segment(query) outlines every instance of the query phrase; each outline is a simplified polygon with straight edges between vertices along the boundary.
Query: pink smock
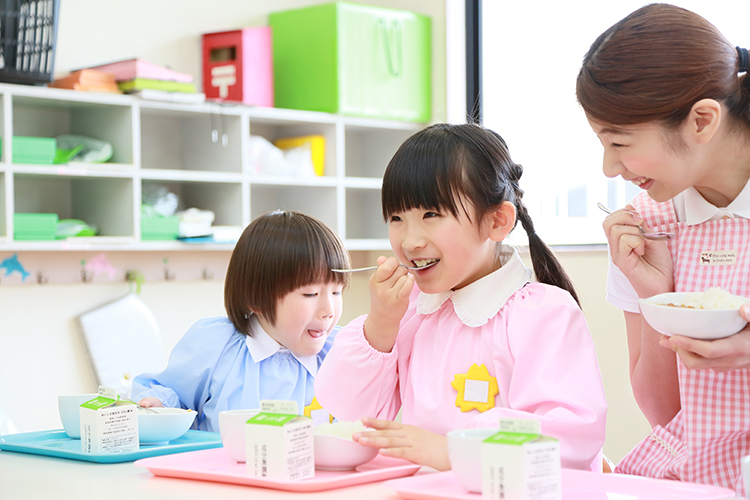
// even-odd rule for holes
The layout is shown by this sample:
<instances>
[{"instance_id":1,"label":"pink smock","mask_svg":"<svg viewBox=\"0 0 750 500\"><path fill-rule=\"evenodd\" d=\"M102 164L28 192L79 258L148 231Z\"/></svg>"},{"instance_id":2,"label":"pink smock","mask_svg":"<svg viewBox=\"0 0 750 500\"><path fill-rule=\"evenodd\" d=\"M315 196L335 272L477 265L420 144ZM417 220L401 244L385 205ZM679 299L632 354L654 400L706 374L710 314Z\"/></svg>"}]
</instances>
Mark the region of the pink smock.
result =
<instances>
[{"instance_id":1,"label":"pink smock","mask_svg":"<svg viewBox=\"0 0 750 500\"><path fill-rule=\"evenodd\" d=\"M339 420L351 421L366 417L394 420L401 408L402 422L444 435L450 430L477 427L497 427L500 418L533 418L540 421L543 433L560 439L562 467L601 471L601 452L605 436L606 402L594 345L581 310L568 292L557 287L529 281L532 273L524 265L515 249L504 247L506 260L500 269L461 289L438 294L423 294L415 286L393 350L387 353L374 349L365 338L363 328L366 316L359 317L341 330L315 381L315 391L319 402ZM473 364L485 366L490 377L496 378L498 391L492 407L483 412L475 408L464 411L457 406L459 393L452 383L457 375L467 374Z\"/></svg>"},{"instance_id":2,"label":"pink smock","mask_svg":"<svg viewBox=\"0 0 750 500\"><path fill-rule=\"evenodd\" d=\"M734 489L744 499L744 491L740 461L743 456L750 455L750 369L741 369L722 372L688 369L677 357L681 410L665 427L658 426L617 465L615 472L710 484ZM711 287L720 287L735 295L746 297L750 296L750 254L747 249L750 238L750 219L729 217L693 225L678 221L672 202L656 203L643 193L634 198L633 205L643 217L645 223L655 231L669 231L675 235L668 243L673 262L675 292L703 291Z\"/></svg>"}]
</instances>

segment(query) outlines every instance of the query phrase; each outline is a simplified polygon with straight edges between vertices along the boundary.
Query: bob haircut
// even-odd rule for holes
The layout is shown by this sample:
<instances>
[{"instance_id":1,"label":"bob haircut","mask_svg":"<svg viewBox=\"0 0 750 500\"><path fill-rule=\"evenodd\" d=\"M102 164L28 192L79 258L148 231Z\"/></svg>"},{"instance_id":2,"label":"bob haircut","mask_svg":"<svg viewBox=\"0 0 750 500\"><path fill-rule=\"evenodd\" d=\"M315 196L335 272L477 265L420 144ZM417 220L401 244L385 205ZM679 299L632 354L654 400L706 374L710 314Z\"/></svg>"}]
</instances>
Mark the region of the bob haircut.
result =
<instances>
[{"instance_id":1,"label":"bob haircut","mask_svg":"<svg viewBox=\"0 0 750 500\"><path fill-rule=\"evenodd\" d=\"M325 224L312 216L292 211L276 211L261 216L252 221L243 232L231 256L225 281L224 300L227 314L238 332L251 336L250 316L253 312L275 325L277 304L284 296L298 288L318 283L336 283L347 287L349 283L349 273L334 273L330 269L346 269L350 267L348 253L339 237Z\"/></svg>"},{"instance_id":2,"label":"bob haircut","mask_svg":"<svg viewBox=\"0 0 750 500\"><path fill-rule=\"evenodd\" d=\"M746 74L738 76L739 60L736 48L706 19L688 10L668 4L650 4L633 12L602 33L591 46L585 57L577 79L576 96L587 116L595 121L617 125L633 125L654 121L672 131L683 123L695 103L704 98L711 98L726 105L732 126L750 125L750 80Z\"/></svg>"}]
</instances>

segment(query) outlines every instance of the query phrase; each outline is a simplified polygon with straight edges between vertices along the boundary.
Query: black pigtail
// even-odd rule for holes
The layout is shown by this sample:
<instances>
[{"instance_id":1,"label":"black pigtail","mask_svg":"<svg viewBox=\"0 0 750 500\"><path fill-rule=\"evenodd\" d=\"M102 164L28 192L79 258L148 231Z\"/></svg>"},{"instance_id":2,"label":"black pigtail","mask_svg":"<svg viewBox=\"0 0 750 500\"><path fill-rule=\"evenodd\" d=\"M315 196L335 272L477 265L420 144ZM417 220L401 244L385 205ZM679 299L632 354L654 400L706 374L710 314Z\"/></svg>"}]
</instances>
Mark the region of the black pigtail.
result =
<instances>
[{"instance_id":1,"label":"black pigtail","mask_svg":"<svg viewBox=\"0 0 750 500\"><path fill-rule=\"evenodd\" d=\"M568 291L580 307L581 304L572 282L562 266L551 250L541 239L536 233L531 219L523 203L518 198L517 205L517 216L528 236L529 242L529 249L534 272L537 280L542 283L553 285Z\"/></svg>"}]
</instances>

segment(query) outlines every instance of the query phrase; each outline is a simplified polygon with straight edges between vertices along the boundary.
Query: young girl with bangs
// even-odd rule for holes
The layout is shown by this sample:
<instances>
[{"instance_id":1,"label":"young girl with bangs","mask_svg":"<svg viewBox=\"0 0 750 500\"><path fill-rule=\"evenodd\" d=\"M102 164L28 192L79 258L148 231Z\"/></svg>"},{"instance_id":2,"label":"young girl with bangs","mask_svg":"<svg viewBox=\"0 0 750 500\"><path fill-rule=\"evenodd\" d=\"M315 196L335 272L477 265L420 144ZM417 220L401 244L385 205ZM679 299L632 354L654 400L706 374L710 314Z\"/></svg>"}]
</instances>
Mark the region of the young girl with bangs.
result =
<instances>
[{"instance_id":1,"label":"young girl with bangs","mask_svg":"<svg viewBox=\"0 0 750 500\"><path fill-rule=\"evenodd\" d=\"M340 239L321 221L302 213L277 211L258 217L244 230L231 256L226 275L224 298L228 317L202 319L192 326L171 352L167 368L161 373L140 375L134 379L132 397L144 407L162 406L191 409L198 413L193 429L218 432L218 413L225 410L260 408L260 401L264 399L295 400L301 410L312 403L314 395L313 383L321 364L331 347L342 310L342 289L348 285L348 275L330 270L349 268L349 257Z\"/></svg>"},{"instance_id":2,"label":"young girl with bangs","mask_svg":"<svg viewBox=\"0 0 750 500\"><path fill-rule=\"evenodd\" d=\"M746 49L732 45L713 25L697 14L669 4L652 4L633 12L600 35L586 55L577 80L577 97L604 149L604 175L629 180L644 190L628 205L604 221L611 259L608 283L608 301L624 310L629 349L631 382L637 402L654 430L616 466L617 472L711 484L731 488L744 497L740 458L750 453L750 327L733 336L708 342L680 336L664 337L648 325L639 314L638 299L666 292L702 291L717 286L738 296L750 297L750 98L750 58ZM674 236L668 241L645 240L639 232L638 225L649 231L667 231ZM750 319L750 303L741 308L742 317Z\"/></svg>"},{"instance_id":3,"label":"young girl with bangs","mask_svg":"<svg viewBox=\"0 0 750 500\"><path fill-rule=\"evenodd\" d=\"M319 403L340 420L363 419L374 431L355 434L354 438L363 445L379 448L380 454L405 459L441 470L450 469L446 433L451 430L475 427L497 427L501 417L529 418L541 422L542 433L560 438L563 467L601 470L601 451L604 440L606 405L594 346L571 283L552 253L539 237L521 199L520 179L523 167L513 162L501 136L479 126L436 124L407 139L389 163L383 179L382 207L395 257L378 259L379 266L370 279L370 312L343 327L315 383ZM519 219L528 236L536 282L514 248L502 243ZM408 272L399 263L424 268ZM402 423L393 422L401 408Z\"/></svg>"}]
</instances>

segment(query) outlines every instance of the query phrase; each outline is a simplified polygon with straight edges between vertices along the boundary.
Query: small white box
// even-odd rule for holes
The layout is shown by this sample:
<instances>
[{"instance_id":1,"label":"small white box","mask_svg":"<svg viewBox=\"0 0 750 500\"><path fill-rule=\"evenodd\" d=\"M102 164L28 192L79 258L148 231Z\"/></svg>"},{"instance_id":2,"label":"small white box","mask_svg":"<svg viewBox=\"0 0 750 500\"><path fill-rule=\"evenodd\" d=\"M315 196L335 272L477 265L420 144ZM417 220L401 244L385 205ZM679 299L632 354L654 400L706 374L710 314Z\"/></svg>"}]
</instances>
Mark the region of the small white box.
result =
<instances>
[{"instance_id":1,"label":"small white box","mask_svg":"<svg viewBox=\"0 0 750 500\"><path fill-rule=\"evenodd\" d=\"M248 475L277 480L295 481L314 477L314 444L312 419L292 414L262 412L250 418L246 425L246 466Z\"/></svg>"},{"instance_id":2,"label":"small white box","mask_svg":"<svg viewBox=\"0 0 750 500\"><path fill-rule=\"evenodd\" d=\"M139 441L136 403L129 401L119 401L114 389L100 387L99 396L82 404L80 410L81 449L85 453L124 453L139 450Z\"/></svg>"},{"instance_id":3,"label":"small white box","mask_svg":"<svg viewBox=\"0 0 750 500\"><path fill-rule=\"evenodd\" d=\"M533 433L499 432L484 441L481 446L482 478L482 497L498 500L558 500L562 499L561 486L561 468L559 444L558 439Z\"/></svg>"}]
</instances>

